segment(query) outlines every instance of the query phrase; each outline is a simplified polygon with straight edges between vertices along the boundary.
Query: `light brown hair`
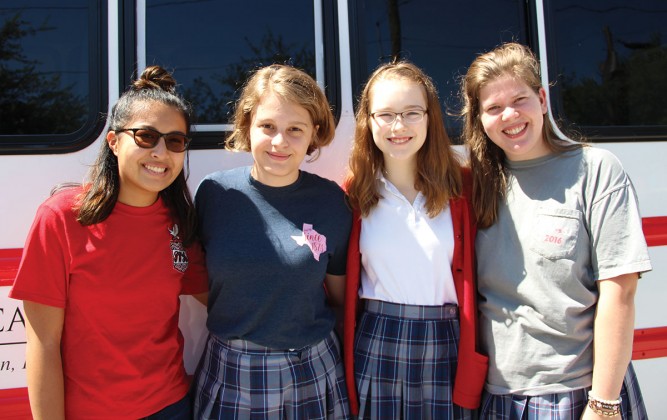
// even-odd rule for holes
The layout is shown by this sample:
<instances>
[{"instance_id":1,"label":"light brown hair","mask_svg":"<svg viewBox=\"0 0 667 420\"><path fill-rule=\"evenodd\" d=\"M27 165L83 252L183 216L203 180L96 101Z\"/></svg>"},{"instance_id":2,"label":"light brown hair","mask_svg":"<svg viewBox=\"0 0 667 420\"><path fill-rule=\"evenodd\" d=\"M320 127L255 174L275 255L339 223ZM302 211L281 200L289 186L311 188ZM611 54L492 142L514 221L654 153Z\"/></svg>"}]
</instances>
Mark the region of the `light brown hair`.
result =
<instances>
[{"instance_id":1,"label":"light brown hair","mask_svg":"<svg viewBox=\"0 0 667 420\"><path fill-rule=\"evenodd\" d=\"M517 43L506 43L489 52L480 55L472 62L461 84L461 96L463 100L463 111L464 123L463 136L469 151L471 168L473 176L472 202L478 225L482 228L492 225L497 219L499 202L505 195L507 188L505 153L489 139L484 130L480 117L480 104L479 95L482 88L502 76L509 76L523 82L538 95L542 87L539 62L529 48ZM559 138L547 114L544 114L542 137L551 151L560 152L581 147L584 144Z\"/></svg>"},{"instance_id":2,"label":"light brown hair","mask_svg":"<svg viewBox=\"0 0 667 420\"><path fill-rule=\"evenodd\" d=\"M244 86L240 97L236 103L233 121L234 129L227 140L226 149L240 151L250 151L250 128L255 111L262 98L268 93L272 93L289 102L301 106L308 112L316 129L315 136L312 140L307 150L308 155L331 143L335 134L335 122L328 102L322 90L311 76L303 71L287 65L274 64L257 70ZM311 160L317 159L317 153Z\"/></svg>"}]
</instances>

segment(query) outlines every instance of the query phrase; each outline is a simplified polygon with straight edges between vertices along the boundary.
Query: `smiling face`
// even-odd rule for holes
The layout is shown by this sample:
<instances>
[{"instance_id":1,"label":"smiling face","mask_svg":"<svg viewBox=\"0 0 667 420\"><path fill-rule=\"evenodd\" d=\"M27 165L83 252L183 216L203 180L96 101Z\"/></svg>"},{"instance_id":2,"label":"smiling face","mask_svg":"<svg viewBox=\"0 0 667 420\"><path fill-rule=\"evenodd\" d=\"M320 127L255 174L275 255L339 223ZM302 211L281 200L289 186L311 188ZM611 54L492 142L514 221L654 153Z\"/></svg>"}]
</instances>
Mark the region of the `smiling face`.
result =
<instances>
[{"instance_id":1,"label":"smiling face","mask_svg":"<svg viewBox=\"0 0 667 420\"><path fill-rule=\"evenodd\" d=\"M110 131L107 135L107 142L113 153L117 156L120 185L118 201L125 204L138 207L149 206L157 200L158 193L169 186L183 169L185 153L170 152L167 148L163 137L154 148L146 149L137 146L130 131L118 132ZM133 118L128 121L123 128L150 128L163 133L178 132L187 133L186 121L180 111L174 108L159 102L137 103Z\"/></svg>"},{"instance_id":2,"label":"smiling face","mask_svg":"<svg viewBox=\"0 0 667 420\"><path fill-rule=\"evenodd\" d=\"M277 187L290 185L298 179L299 167L303 161L317 129L313 124L311 117L307 110L301 106L284 100L273 93L268 92L261 100L254 111L249 132L250 136L250 147L254 162L251 173L254 179L266 185Z\"/></svg>"},{"instance_id":3,"label":"smiling face","mask_svg":"<svg viewBox=\"0 0 667 420\"><path fill-rule=\"evenodd\" d=\"M502 149L509 160L518 161L538 158L549 154L550 150L543 136L543 128L545 115L547 111L545 90L541 88L536 94L526 83L510 76L501 76L481 88L479 92L480 114L481 122L485 132L492 142Z\"/></svg>"},{"instance_id":4,"label":"smiling face","mask_svg":"<svg viewBox=\"0 0 667 420\"><path fill-rule=\"evenodd\" d=\"M378 123L375 118L369 117L374 143L383 154L386 164L393 164L401 162L416 163L417 153L426 140L428 121L428 114L425 114L422 120L416 123L406 123L402 117L398 115L392 124ZM371 89L369 106L371 114L386 111L397 113L401 113L412 110L427 111L426 94L424 88L417 83L404 79L379 79Z\"/></svg>"}]
</instances>

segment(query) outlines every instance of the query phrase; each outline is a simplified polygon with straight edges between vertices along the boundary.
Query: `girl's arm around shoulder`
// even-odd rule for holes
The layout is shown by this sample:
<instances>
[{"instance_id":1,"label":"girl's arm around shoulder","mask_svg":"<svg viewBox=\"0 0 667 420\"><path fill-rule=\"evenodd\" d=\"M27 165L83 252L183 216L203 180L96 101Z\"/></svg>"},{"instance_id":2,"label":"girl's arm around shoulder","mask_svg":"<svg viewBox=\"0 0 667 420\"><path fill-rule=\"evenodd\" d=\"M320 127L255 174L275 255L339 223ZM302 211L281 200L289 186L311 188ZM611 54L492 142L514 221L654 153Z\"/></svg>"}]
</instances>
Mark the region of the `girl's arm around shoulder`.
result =
<instances>
[{"instance_id":1,"label":"girl's arm around shoulder","mask_svg":"<svg viewBox=\"0 0 667 420\"><path fill-rule=\"evenodd\" d=\"M27 379L30 404L34 419L64 419L64 388L63 369L61 353L61 342L65 309L24 300L24 309L26 317L26 333L27 337L26 356Z\"/></svg>"}]
</instances>

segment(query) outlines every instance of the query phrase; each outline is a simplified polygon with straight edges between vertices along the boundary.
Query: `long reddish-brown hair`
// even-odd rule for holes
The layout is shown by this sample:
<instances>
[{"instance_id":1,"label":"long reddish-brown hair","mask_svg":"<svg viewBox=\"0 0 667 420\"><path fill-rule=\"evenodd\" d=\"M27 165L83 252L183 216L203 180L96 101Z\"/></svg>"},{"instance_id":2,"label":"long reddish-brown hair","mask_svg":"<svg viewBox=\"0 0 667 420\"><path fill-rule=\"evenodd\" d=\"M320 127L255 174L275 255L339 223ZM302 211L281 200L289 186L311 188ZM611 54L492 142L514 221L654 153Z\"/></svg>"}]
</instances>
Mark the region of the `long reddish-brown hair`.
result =
<instances>
[{"instance_id":1,"label":"long reddish-brown hair","mask_svg":"<svg viewBox=\"0 0 667 420\"><path fill-rule=\"evenodd\" d=\"M369 78L363 90L356 115L356 124L354 140L349 163L350 173L345 183L351 206L366 217L379 200L380 195L377 189L377 177L384 169L383 154L374 143L371 127L370 105L375 83L381 80L408 81L422 86L425 92L428 117L427 135L424 144L417 153L417 162L415 188L425 196L426 201L425 206L429 216L433 217L446 208L450 199L461 194L461 178L460 163L451 147L451 143L444 125L442 112L437 90L431 78L415 65L405 61L380 65Z\"/></svg>"}]
</instances>

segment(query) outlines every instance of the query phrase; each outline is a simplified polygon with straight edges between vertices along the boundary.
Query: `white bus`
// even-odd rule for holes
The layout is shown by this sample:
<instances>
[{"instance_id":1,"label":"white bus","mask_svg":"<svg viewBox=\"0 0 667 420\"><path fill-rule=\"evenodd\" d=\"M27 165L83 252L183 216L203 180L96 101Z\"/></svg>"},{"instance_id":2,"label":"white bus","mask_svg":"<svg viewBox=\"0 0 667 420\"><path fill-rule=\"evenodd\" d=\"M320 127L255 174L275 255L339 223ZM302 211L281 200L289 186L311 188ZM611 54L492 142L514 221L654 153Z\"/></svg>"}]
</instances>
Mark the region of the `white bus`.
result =
<instances>
[{"instance_id":1,"label":"white bus","mask_svg":"<svg viewBox=\"0 0 667 420\"><path fill-rule=\"evenodd\" d=\"M180 89L196 110L194 142L189 153L189 183L193 192L203 176L216 170L249 164L250 156L223 151L231 107L245 78L253 68L275 62L294 64L314 75L328 96L337 117L336 138L314 163L303 164L305 169L340 182L345 173L353 130L355 101L367 76L380 63L399 57L413 61L434 78L449 116L445 120L453 139L459 138L460 121L454 116L460 105L456 93L459 79L476 54L509 40L528 44L540 57L552 115L560 127L574 128L600 147L613 151L621 160L637 190L654 270L644 276L639 285L633 357L650 416L658 419L664 394L662 383L667 376L667 198L667 66L667 3L663 0L478 0L456 1L400 0L246 0L241 2L202 0L4 0L0 4L0 418L30 418L25 377L25 327L21 304L7 297L28 231L38 205L47 198L52 187L61 182L82 182L106 131L104 116L135 75L148 65L159 64L173 71ZM191 374L203 344L205 310L185 297L180 325L186 338L185 366Z\"/></svg>"}]
</instances>

